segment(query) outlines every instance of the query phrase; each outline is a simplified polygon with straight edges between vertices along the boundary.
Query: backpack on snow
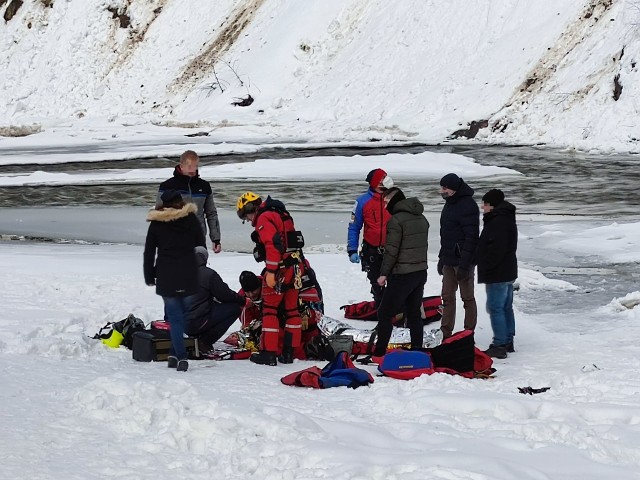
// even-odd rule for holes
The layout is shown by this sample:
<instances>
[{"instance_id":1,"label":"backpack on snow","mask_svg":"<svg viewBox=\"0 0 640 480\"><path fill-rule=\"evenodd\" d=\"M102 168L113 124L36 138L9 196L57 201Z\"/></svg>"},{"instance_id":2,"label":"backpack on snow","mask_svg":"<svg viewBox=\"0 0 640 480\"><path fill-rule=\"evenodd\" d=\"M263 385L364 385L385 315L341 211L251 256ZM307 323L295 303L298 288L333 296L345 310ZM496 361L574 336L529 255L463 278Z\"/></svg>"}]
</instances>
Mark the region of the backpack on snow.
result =
<instances>
[{"instance_id":1,"label":"backpack on snow","mask_svg":"<svg viewBox=\"0 0 640 480\"><path fill-rule=\"evenodd\" d=\"M355 367L349 356L346 352L342 351L337 355L335 359L328 363L324 368L310 367L301 371L292 373L282 378L281 382L286 385L294 386L309 387L321 389L333 387L346 386L354 389L361 386L366 386L375 381L370 373L363 369Z\"/></svg>"},{"instance_id":2,"label":"backpack on snow","mask_svg":"<svg viewBox=\"0 0 640 480\"><path fill-rule=\"evenodd\" d=\"M348 319L371 321L377 321L377 311L374 301L364 301L353 304L344 305L339 308L344 310L344 317ZM421 314L424 326L425 325L441 320L441 314L442 300L440 296L429 296L422 299Z\"/></svg>"},{"instance_id":3,"label":"backpack on snow","mask_svg":"<svg viewBox=\"0 0 640 480\"><path fill-rule=\"evenodd\" d=\"M398 379L406 380L415 378L423 374L429 375L434 373L434 367L428 352L417 350L407 350L397 349L386 353L378 367L378 369L383 375Z\"/></svg>"},{"instance_id":4,"label":"backpack on snow","mask_svg":"<svg viewBox=\"0 0 640 480\"><path fill-rule=\"evenodd\" d=\"M304 349L307 359L316 360L322 360L331 361L335 359L337 353L344 351L349 355L352 354L354 343L353 336L349 335L343 335L337 334L326 336L320 334L313 337L304 345Z\"/></svg>"},{"instance_id":5,"label":"backpack on snow","mask_svg":"<svg viewBox=\"0 0 640 480\"><path fill-rule=\"evenodd\" d=\"M378 369L386 376L401 379L411 379L423 374L444 373L462 376L468 378L491 378L496 371L492 366L493 362L491 358L475 346L473 332L469 330L463 330L446 339L439 345L432 348L414 351L400 350L394 350L387 353L383 358Z\"/></svg>"},{"instance_id":6,"label":"backpack on snow","mask_svg":"<svg viewBox=\"0 0 640 480\"><path fill-rule=\"evenodd\" d=\"M133 342L133 335L135 332L145 330L145 325L143 321L132 314L129 314L128 317L117 322L109 322L103 326L97 334L92 338L99 339L108 346L114 348L118 348L121 344L132 350Z\"/></svg>"}]
</instances>

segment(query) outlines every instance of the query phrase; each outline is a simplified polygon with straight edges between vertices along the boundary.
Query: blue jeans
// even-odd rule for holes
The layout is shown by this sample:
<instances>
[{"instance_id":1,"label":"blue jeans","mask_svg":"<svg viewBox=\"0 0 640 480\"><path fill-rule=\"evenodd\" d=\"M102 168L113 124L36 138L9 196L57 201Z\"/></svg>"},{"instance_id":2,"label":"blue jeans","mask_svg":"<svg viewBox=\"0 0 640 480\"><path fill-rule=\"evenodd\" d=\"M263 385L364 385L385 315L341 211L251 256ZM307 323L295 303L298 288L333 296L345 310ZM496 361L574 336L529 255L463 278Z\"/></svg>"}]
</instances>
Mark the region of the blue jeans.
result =
<instances>
[{"instance_id":1,"label":"blue jeans","mask_svg":"<svg viewBox=\"0 0 640 480\"><path fill-rule=\"evenodd\" d=\"M493 339L492 344L501 346L512 342L515 335L515 319L513 309L513 281L509 282L495 283L486 284L486 293L487 297L486 308L490 317L493 334Z\"/></svg>"},{"instance_id":2,"label":"blue jeans","mask_svg":"<svg viewBox=\"0 0 640 480\"><path fill-rule=\"evenodd\" d=\"M170 355L176 357L180 360L187 359L187 354L185 346L184 337L185 320L191 301L191 297L162 297L165 305L165 310L170 326L171 346Z\"/></svg>"}]
</instances>

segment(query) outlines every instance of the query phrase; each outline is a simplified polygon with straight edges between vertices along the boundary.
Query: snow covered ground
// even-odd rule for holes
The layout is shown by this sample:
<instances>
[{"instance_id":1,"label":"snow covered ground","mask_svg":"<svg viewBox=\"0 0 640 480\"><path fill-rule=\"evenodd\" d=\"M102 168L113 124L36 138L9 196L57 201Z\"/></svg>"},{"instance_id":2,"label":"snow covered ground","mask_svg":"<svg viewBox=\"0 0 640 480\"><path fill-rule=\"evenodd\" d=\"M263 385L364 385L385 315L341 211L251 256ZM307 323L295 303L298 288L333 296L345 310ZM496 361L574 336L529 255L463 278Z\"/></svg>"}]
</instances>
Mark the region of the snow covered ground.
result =
<instances>
[{"instance_id":1,"label":"snow covered ground","mask_svg":"<svg viewBox=\"0 0 640 480\"><path fill-rule=\"evenodd\" d=\"M143 209L107 209L82 214L13 209L0 210L0 228L32 217L44 235L128 244L64 244L5 241L0 242L0 419L0 478L25 479L348 479L369 480L412 479L471 480L640 478L640 383L638 379L640 290L615 290L602 282L610 297L596 304L566 280L546 277L536 266L568 263L614 273L617 266L632 271L640 261L640 225L636 218L522 219L517 317L516 353L495 362L496 378L475 380L439 374L406 382L379 377L370 388L310 390L282 386L279 378L312 363L260 367L245 361L194 361L185 375L161 365L133 362L130 351L110 349L90 337L103 325L133 313L149 322L162 316L162 302L142 279ZM37 173L0 173L0 187L154 181L167 176L166 170L47 172L47 164L174 156L191 147L202 155L254 152L279 146L376 145L447 142L448 135L473 121L488 120L472 142L547 145L602 152L640 152L637 123L640 101L638 70L640 9L636 0L381 1L264 0L200 2L100 0L1 2L3 15L20 3L17 13L0 27L0 165L36 164ZM369 298L366 276L343 254L344 221L323 212L310 214L308 254L324 290L328 315L341 319L340 304ZM375 158L401 183L407 175L431 181L452 170L467 178L518 175L512 170L480 165L462 156L426 153ZM249 227L240 225L231 211L221 211L226 250L209 263L235 288L240 270L259 268L246 251ZM303 160L305 176L335 180L361 178L373 159L319 157ZM204 178L291 178L290 161L205 167ZM475 339L481 348L490 344L491 332L482 285L476 290L480 316ZM440 293L440 278L434 273L438 238L431 240L427 295ZM562 313L540 313L531 302L567 296ZM343 237L323 236L314 227L332 222ZM250 93L255 100L249 107L232 107L231 102ZM517 393L524 386L551 388L533 397ZM437 219L431 219L431 237L437 236Z\"/></svg>"}]
</instances>

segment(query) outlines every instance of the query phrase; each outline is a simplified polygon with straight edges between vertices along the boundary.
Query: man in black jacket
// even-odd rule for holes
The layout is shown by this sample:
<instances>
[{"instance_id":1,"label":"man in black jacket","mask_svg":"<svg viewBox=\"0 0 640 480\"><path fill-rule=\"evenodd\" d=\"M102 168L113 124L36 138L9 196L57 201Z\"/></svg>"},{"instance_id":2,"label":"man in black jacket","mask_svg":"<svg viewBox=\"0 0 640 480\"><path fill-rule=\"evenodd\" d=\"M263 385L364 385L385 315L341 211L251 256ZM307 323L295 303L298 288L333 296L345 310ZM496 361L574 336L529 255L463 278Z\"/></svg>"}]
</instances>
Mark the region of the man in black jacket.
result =
<instances>
[{"instance_id":1,"label":"man in black jacket","mask_svg":"<svg viewBox=\"0 0 640 480\"><path fill-rule=\"evenodd\" d=\"M493 334L493 340L491 346L484 352L495 358L507 358L507 352L514 352L513 339L515 332L515 319L513 309L513 285L517 275L517 259L516 255L518 234L516 222L516 207L504 200L504 193L497 189L492 189L482 197L483 202L482 209L484 213L483 218L484 225L478 245L478 282L486 284L487 301L486 306L490 317Z\"/></svg>"},{"instance_id":2,"label":"man in black jacket","mask_svg":"<svg viewBox=\"0 0 640 480\"><path fill-rule=\"evenodd\" d=\"M223 336L239 316L246 299L243 296L230 289L217 272L207 266L208 254L206 248L198 246L195 250L196 258L198 265L198 290L191 298L185 330L188 335L198 337L199 349L206 353L213 348L213 344Z\"/></svg>"},{"instance_id":3,"label":"man in black jacket","mask_svg":"<svg viewBox=\"0 0 640 480\"><path fill-rule=\"evenodd\" d=\"M443 276L442 287L443 313L441 323L441 328L444 338L450 337L455 326L456 308L456 292L459 288L465 311L464 330L475 330L477 319L477 307L474 294L474 261L479 235L479 209L473 198L474 191L457 174L451 173L444 176L440 182L440 194L446 200L440 218L440 235L441 245L437 270L439 274Z\"/></svg>"},{"instance_id":4,"label":"man in black jacket","mask_svg":"<svg viewBox=\"0 0 640 480\"><path fill-rule=\"evenodd\" d=\"M198 173L199 158L196 152L188 150L181 155L179 164L174 169L173 177L161 183L156 200L156 208L162 204L160 197L166 190L174 190L179 191L185 203L194 203L198 209L196 214L201 226L204 235L206 236L208 229L214 253L221 252L220 229L217 211L209 182L201 178Z\"/></svg>"},{"instance_id":5,"label":"man in black jacket","mask_svg":"<svg viewBox=\"0 0 640 480\"><path fill-rule=\"evenodd\" d=\"M384 200L391 217L386 226L385 250L378 280L380 286L386 285L378 311L378 322L377 326L378 338L373 354L376 358L385 354L393 330L392 319L399 312L406 312L408 326L410 330L411 347L418 349L423 346L423 324L420 311L427 274L427 256L429 223L423 215L424 207L416 197L407 198L399 188L394 187L384 192Z\"/></svg>"}]
</instances>

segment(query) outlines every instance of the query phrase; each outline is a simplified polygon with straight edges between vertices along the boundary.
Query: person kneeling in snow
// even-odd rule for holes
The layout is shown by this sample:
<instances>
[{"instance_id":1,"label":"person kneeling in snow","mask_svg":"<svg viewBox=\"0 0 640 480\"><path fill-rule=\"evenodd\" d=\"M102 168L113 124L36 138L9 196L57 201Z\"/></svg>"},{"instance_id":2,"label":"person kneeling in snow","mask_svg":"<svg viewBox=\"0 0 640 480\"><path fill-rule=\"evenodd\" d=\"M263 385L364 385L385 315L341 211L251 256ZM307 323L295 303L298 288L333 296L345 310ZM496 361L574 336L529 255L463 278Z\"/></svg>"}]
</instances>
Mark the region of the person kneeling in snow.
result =
<instances>
[{"instance_id":1,"label":"person kneeling in snow","mask_svg":"<svg viewBox=\"0 0 640 480\"><path fill-rule=\"evenodd\" d=\"M200 350L206 353L213 348L213 344L222 337L240 315L242 308L245 303L245 298L230 288L216 271L207 267L208 253L206 248L199 246L195 250L198 267L198 289L196 294L192 296L185 329L188 335L197 337Z\"/></svg>"},{"instance_id":2,"label":"person kneeling in snow","mask_svg":"<svg viewBox=\"0 0 640 480\"><path fill-rule=\"evenodd\" d=\"M293 357L299 359L306 359L304 347L311 339L319 334L317 325L324 311L321 290L313 270L305 258L305 272L302 277L302 286L299 292L299 304L298 309L302 322L301 345L293 349ZM259 340L262 323L262 292L263 278L250 271L242 271L239 280L242 288L239 293L245 296L247 300L240 316L242 327L242 334L257 344ZM281 326L287 319L282 305L278 310L278 316ZM238 334L233 334L224 341L234 345L238 344ZM281 328L279 339L279 346L278 351L282 351L284 344L284 332Z\"/></svg>"}]
</instances>

